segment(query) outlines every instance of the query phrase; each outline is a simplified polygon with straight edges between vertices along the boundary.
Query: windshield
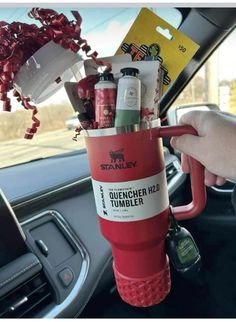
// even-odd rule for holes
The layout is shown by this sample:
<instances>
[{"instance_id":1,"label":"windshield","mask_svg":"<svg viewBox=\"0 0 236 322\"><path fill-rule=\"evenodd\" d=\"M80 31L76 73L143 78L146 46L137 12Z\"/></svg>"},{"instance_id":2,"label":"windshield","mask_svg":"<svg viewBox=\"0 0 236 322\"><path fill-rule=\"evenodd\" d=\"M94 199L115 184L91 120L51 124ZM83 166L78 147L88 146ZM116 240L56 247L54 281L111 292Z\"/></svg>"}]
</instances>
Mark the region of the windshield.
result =
<instances>
[{"instance_id":1,"label":"windshield","mask_svg":"<svg viewBox=\"0 0 236 322\"><path fill-rule=\"evenodd\" d=\"M224 41L220 45L196 74L179 96L175 102L173 108L186 105L197 104L194 108L200 109L199 104L209 103L217 105L221 111L236 114L236 67L233 62L236 54L236 29L234 28ZM184 113L191 110L184 109Z\"/></svg>"},{"instance_id":2,"label":"windshield","mask_svg":"<svg viewBox=\"0 0 236 322\"><path fill-rule=\"evenodd\" d=\"M0 100L0 168L10 166L40 158L44 158L78 150L84 148L83 132L78 136L77 141L73 140L78 123L77 117L63 86L51 96L48 88L47 97L37 104L38 112L37 117L40 121L40 125L39 129L31 141L24 139L25 130L31 126L32 122L32 114L30 110L25 110L15 97L9 94L11 100L12 108L11 112L3 112L3 102ZM141 8L136 7L124 8L119 7L107 8L102 7L100 8L70 8L50 8L64 14L70 21L74 19L71 10L78 10L83 19L81 36L87 40L92 49L97 51L100 57L110 56L114 54L137 16ZM14 21L30 24L34 23L39 26L39 21L33 21L27 15L31 8L10 8L2 7L0 11L0 21L5 21L10 23ZM179 11L174 8L150 8L162 18L177 28L180 25L182 17ZM69 81L78 81L81 77L74 73Z\"/></svg>"}]
</instances>

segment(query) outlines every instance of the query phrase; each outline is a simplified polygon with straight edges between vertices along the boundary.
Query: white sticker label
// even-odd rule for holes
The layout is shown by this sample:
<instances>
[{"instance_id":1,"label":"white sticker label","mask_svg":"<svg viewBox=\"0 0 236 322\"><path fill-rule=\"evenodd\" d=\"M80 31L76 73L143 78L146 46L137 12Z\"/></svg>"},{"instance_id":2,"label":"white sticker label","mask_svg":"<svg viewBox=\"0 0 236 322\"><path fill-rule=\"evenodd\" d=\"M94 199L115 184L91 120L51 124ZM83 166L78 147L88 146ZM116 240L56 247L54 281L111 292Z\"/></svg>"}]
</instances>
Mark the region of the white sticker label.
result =
<instances>
[{"instance_id":1,"label":"white sticker label","mask_svg":"<svg viewBox=\"0 0 236 322\"><path fill-rule=\"evenodd\" d=\"M123 182L102 182L92 179L96 206L98 215L107 220L123 222L136 221L150 218L159 214L167 208L169 204L165 171L164 169L162 172L153 176L142 179Z\"/></svg>"}]
</instances>

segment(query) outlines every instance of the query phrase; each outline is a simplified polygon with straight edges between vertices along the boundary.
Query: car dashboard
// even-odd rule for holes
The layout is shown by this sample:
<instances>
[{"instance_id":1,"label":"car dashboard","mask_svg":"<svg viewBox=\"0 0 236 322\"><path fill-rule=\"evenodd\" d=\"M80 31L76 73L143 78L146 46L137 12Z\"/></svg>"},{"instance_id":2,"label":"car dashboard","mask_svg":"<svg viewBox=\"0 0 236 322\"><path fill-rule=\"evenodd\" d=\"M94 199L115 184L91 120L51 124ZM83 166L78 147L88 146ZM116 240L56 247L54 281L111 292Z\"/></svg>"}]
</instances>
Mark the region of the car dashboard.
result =
<instances>
[{"instance_id":1,"label":"car dashboard","mask_svg":"<svg viewBox=\"0 0 236 322\"><path fill-rule=\"evenodd\" d=\"M79 316L91 298L102 290L108 285L114 285L114 281L112 269L112 256L110 246L100 233L98 224L86 151L82 150L77 153L68 154L35 161L2 169L0 173L1 188L8 199L26 236L27 251L34 255L39 260L41 267L37 273L24 281L10 287L0 298L0 317L42 317L47 318ZM183 202L182 198L186 175L182 172L179 159L170 153L169 149L164 146L164 153L170 203L174 205ZM35 295L30 297L31 292ZM4 265L0 271L4 270Z\"/></svg>"}]
</instances>

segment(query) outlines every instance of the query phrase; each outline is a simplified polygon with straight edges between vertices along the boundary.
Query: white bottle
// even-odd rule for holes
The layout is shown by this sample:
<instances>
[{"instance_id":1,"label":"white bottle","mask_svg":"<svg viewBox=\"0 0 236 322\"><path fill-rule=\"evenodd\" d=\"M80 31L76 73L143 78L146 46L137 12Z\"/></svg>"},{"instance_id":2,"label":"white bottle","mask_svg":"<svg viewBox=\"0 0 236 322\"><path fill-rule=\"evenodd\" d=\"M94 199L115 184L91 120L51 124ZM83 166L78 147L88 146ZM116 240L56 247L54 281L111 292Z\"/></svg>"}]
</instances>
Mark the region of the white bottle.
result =
<instances>
[{"instance_id":1,"label":"white bottle","mask_svg":"<svg viewBox=\"0 0 236 322\"><path fill-rule=\"evenodd\" d=\"M141 98L141 81L137 78L137 74L139 74L139 70L135 68L124 68L120 70L123 75L119 80L118 84L116 106L116 112L115 125L116 127L130 125L135 124L139 124L140 120Z\"/></svg>"}]
</instances>

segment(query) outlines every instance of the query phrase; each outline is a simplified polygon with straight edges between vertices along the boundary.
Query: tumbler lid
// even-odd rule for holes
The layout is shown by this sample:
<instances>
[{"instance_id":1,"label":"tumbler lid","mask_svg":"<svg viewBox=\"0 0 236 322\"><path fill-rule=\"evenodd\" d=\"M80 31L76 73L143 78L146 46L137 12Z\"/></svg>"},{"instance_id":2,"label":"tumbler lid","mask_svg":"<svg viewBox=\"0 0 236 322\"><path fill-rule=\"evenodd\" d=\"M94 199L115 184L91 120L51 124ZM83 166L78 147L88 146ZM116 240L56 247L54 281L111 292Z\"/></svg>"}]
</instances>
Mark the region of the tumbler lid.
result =
<instances>
[{"instance_id":1,"label":"tumbler lid","mask_svg":"<svg viewBox=\"0 0 236 322\"><path fill-rule=\"evenodd\" d=\"M51 40L32 55L19 70L14 79L14 87L22 96L30 98L34 103L40 103L55 93L58 89L62 87L65 81L69 81L73 76L82 66L82 59L79 55L74 53L69 49L65 49ZM74 65L80 61L81 63L76 65ZM69 69L73 68L73 72Z\"/></svg>"}]
</instances>

